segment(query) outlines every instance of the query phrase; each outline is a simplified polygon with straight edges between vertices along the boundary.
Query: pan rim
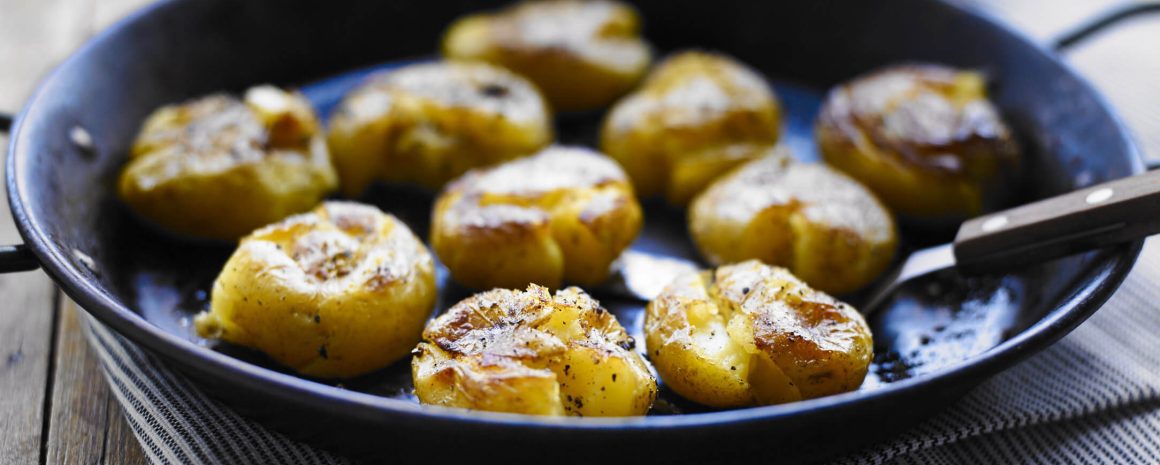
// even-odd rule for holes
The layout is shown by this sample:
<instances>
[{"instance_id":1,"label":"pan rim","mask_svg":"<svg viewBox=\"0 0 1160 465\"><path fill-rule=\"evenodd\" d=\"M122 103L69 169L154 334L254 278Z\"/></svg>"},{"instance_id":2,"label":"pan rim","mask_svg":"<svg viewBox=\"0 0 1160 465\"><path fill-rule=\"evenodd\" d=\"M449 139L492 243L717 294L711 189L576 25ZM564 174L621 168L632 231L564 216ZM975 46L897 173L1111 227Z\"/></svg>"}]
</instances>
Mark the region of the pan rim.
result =
<instances>
[{"instance_id":1,"label":"pan rim","mask_svg":"<svg viewBox=\"0 0 1160 465\"><path fill-rule=\"evenodd\" d=\"M181 2L166 1L153 4L132 14L87 41L43 79L15 120L10 136L5 182L12 214L20 234L47 274L80 306L119 333L168 360L185 364L220 378L229 377L248 388L276 395L282 400L342 412L343 416L372 421L394 413L396 419L518 428L611 431L708 427L770 421L852 407L862 403L887 401L933 385L949 386L962 379L994 375L1056 341L1100 308L1125 279L1144 245L1142 240L1117 246L1102 253L1110 255L1100 263L1099 276L1082 286L1045 317L996 347L951 366L914 378L898 381L868 392L857 391L787 404L691 414L611 418L550 418L419 405L412 402L346 390L261 367L197 345L162 330L116 300L73 262L66 252L52 242L42 220L26 204L26 186L31 183L24 160L32 156L25 132L26 119L37 114L39 102L50 94L52 86L68 68L128 24L145 20L165 8L173 8ZM1143 171L1139 147L1114 109L1090 82L1064 61L1020 31L986 13L943 0L943 5L980 19L1040 50L1074 78L1112 120L1126 149L1132 175Z\"/></svg>"}]
</instances>

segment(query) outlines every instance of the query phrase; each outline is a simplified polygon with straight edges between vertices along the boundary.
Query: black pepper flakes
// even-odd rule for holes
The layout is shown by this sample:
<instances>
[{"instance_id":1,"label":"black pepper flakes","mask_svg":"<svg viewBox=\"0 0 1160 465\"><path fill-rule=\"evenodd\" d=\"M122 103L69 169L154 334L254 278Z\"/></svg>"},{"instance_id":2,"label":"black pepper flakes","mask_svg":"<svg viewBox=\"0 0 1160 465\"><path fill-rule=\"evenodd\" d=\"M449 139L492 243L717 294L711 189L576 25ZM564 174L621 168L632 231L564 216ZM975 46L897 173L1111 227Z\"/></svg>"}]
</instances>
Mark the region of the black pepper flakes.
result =
<instances>
[{"instance_id":1,"label":"black pepper flakes","mask_svg":"<svg viewBox=\"0 0 1160 465\"><path fill-rule=\"evenodd\" d=\"M328 359L328 353L325 345L319 347L318 352L319 356L323 358L324 359Z\"/></svg>"},{"instance_id":2,"label":"black pepper flakes","mask_svg":"<svg viewBox=\"0 0 1160 465\"><path fill-rule=\"evenodd\" d=\"M612 381L615 382L617 381L617 374L615 373L614 372L611 376Z\"/></svg>"},{"instance_id":3,"label":"black pepper flakes","mask_svg":"<svg viewBox=\"0 0 1160 465\"><path fill-rule=\"evenodd\" d=\"M481 95L482 94L489 97L498 98L503 97L509 94L510 90L500 84L490 83L480 88Z\"/></svg>"},{"instance_id":4,"label":"black pepper flakes","mask_svg":"<svg viewBox=\"0 0 1160 465\"><path fill-rule=\"evenodd\" d=\"M314 323L319 324L321 320L320 317L320 315L316 314L313 318Z\"/></svg>"}]
</instances>

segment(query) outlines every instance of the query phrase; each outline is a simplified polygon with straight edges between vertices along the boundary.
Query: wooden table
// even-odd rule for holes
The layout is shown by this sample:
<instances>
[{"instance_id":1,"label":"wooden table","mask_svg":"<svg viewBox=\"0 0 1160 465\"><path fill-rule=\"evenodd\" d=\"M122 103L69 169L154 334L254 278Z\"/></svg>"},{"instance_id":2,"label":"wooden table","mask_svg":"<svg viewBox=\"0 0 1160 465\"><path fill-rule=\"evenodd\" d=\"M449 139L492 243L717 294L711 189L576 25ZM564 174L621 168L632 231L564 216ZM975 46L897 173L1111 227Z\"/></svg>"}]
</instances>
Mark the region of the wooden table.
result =
<instances>
[{"instance_id":1,"label":"wooden table","mask_svg":"<svg viewBox=\"0 0 1160 465\"><path fill-rule=\"evenodd\" d=\"M138 464L146 462L80 331L77 306L62 294L41 271L0 276L0 415L0 464ZM17 112L41 76L88 37L149 0L0 0L0 112ZM1128 22L1070 51L1067 59L1092 79L1118 108L1150 158L1160 158L1160 87L1155 84L1160 72L1160 14ZM1041 40L1117 2L1096 0L972 0L1026 30L1032 37ZM4 203L0 210L0 244L21 242ZM7 139L0 135L0 142L6 151Z\"/></svg>"},{"instance_id":2,"label":"wooden table","mask_svg":"<svg viewBox=\"0 0 1160 465\"><path fill-rule=\"evenodd\" d=\"M147 462L81 333L75 304L60 293L43 271L0 276L0 377L0 464L143 464ZM0 0L0 112L16 112L44 74L95 32L150 0ZM21 242L4 202L0 216L0 243L11 244ZM0 136L6 154L8 138Z\"/></svg>"}]
</instances>

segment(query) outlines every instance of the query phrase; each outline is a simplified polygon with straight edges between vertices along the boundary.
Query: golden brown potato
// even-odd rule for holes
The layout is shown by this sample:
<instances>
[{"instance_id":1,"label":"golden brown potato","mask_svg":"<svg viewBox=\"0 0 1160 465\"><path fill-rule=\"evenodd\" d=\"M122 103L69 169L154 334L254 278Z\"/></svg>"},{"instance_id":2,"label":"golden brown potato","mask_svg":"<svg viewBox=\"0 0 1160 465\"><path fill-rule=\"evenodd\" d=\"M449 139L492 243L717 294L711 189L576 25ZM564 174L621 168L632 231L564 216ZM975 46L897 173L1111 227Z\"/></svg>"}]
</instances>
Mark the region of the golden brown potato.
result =
<instances>
[{"instance_id":1,"label":"golden brown potato","mask_svg":"<svg viewBox=\"0 0 1160 465\"><path fill-rule=\"evenodd\" d=\"M981 74L937 65L904 65L881 69L833 89L824 103L816 122L816 135L821 152L826 162L856 178L877 193L884 202L898 214L918 218L959 218L981 214L990 204L1000 202L1008 189L1005 181L1015 174L1019 161L1018 149L1011 132L987 97L986 84Z\"/></svg>"},{"instance_id":2,"label":"golden brown potato","mask_svg":"<svg viewBox=\"0 0 1160 465\"><path fill-rule=\"evenodd\" d=\"M773 149L766 157L750 162L718 180L696 198L690 206L688 219L691 236L704 257L715 265L758 259L770 264L788 267L795 275L822 291L840 294L854 291L866 285L883 272L892 260L897 241L895 224L891 215L872 193L854 180L825 165L796 162L785 149Z\"/></svg>"},{"instance_id":3,"label":"golden brown potato","mask_svg":"<svg viewBox=\"0 0 1160 465\"><path fill-rule=\"evenodd\" d=\"M304 375L326 378L349 378L384 367L405 356L417 341L437 298L433 260L427 249L405 224L371 206L347 202L326 202L310 213L296 215L263 228L244 238L214 283L210 310L196 316L195 325L199 335L254 348Z\"/></svg>"},{"instance_id":4,"label":"golden brown potato","mask_svg":"<svg viewBox=\"0 0 1160 465\"><path fill-rule=\"evenodd\" d=\"M416 394L421 403L481 410L539 415L604 416L628 416L645 414L655 399L657 391L656 381L640 355L632 350L634 342L613 315L580 289L571 287L556 292L555 297L544 287L530 285L526 291L497 289L475 295L459 303L430 323L424 331L423 340L413 352L412 371Z\"/></svg>"},{"instance_id":5,"label":"golden brown potato","mask_svg":"<svg viewBox=\"0 0 1160 465\"><path fill-rule=\"evenodd\" d=\"M702 404L717 407L735 407L783 403L829 395L857 389L863 381L872 358L873 343L869 327L857 310L807 286L783 268L766 266L755 259L709 271L685 273L673 281L646 309L645 331L648 354L665 384L684 397Z\"/></svg>"},{"instance_id":6,"label":"golden brown potato","mask_svg":"<svg viewBox=\"0 0 1160 465\"><path fill-rule=\"evenodd\" d=\"M520 3L497 12L471 15L456 21L447 31L443 41L443 54L452 59L479 60L501 65L527 77L541 90L556 111L586 110L607 106L634 86L645 73L651 61L651 49L641 38L638 14L630 6L612 1L552 0Z\"/></svg>"},{"instance_id":7,"label":"golden brown potato","mask_svg":"<svg viewBox=\"0 0 1160 465\"><path fill-rule=\"evenodd\" d=\"M564 282L586 285L597 285L607 277L611 264L638 234L642 223L641 209L625 174L615 162L594 151L578 147L552 146L534 156L512 161L496 167L473 171L448 186L436 201L432 220L431 239L432 246L455 280L471 288L486 289L495 287L520 288L532 283L556 289Z\"/></svg>"},{"instance_id":8,"label":"golden brown potato","mask_svg":"<svg viewBox=\"0 0 1160 465\"><path fill-rule=\"evenodd\" d=\"M411 65L375 76L345 98L331 120L328 139L344 193L356 197L374 180L409 183L435 189L472 168L489 165L533 153L549 144L553 138L551 115L539 92L525 79L503 69L483 63L434 62Z\"/></svg>"},{"instance_id":9,"label":"golden brown potato","mask_svg":"<svg viewBox=\"0 0 1160 465\"><path fill-rule=\"evenodd\" d=\"M664 195L670 203L682 206L717 177L743 162L757 157L777 141L781 122L780 108L772 90L760 75L734 60L723 55L692 51L680 53L668 58L653 71L639 89L616 104L605 120L601 136L601 148L624 166L640 196Z\"/></svg>"},{"instance_id":10,"label":"golden brown potato","mask_svg":"<svg viewBox=\"0 0 1160 465\"><path fill-rule=\"evenodd\" d=\"M170 231L189 236L232 241L264 225L312 208L338 185L314 112L303 96L266 85L249 89L243 101L227 95L213 95L177 105L163 107L148 117L132 148L129 161L119 177L118 195L136 213Z\"/></svg>"}]
</instances>

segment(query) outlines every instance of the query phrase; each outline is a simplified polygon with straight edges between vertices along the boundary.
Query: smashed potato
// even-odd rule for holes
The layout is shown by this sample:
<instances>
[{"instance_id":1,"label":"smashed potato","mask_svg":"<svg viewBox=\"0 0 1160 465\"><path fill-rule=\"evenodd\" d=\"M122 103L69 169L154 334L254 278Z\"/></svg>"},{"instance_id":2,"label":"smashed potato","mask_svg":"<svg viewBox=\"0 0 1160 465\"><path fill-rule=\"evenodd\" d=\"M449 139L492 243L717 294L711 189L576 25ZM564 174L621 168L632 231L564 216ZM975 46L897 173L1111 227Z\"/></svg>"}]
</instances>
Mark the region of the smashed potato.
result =
<instances>
[{"instance_id":1,"label":"smashed potato","mask_svg":"<svg viewBox=\"0 0 1160 465\"><path fill-rule=\"evenodd\" d=\"M896 229L891 215L872 193L852 179L827 166L797 162L783 149L769 151L769 156L750 162L718 180L691 203L688 219L691 236L704 257L715 265L758 259L767 263L786 267L810 285L823 291L837 294L855 291L869 283L884 271L892 260L897 241Z\"/></svg>"},{"instance_id":2,"label":"smashed potato","mask_svg":"<svg viewBox=\"0 0 1160 465\"><path fill-rule=\"evenodd\" d=\"M816 123L816 135L821 153L826 162L856 178L877 193L896 213L918 218L958 218L978 215L1002 202L1019 164L1019 152L1011 132L992 103L987 99L986 84L980 73L955 69L939 65L905 65L886 68L858 78L832 90L823 105Z\"/></svg>"},{"instance_id":3,"label":"smashed potato","mask_svg":"<svg viewBox=\"0 0 1160 465\"><path fill-rule=\"evenodd\" d=\"M556 292L554 296L545 287L530 285L525 291L497 289L475 295L457 304L428 325L412 359L412 371L416 394L421 403L491 411L540 415L601 416L628 416L645 414L657 396L656 381L640 355L632 350L634 342L612 314L579 288L571 287Z\"/></svg>"},{"instance_id":4,"label":"smashed potato","mask_svg":"<svg viewBox=\"0 0 1160 465\"><path fill-rule=\"evenodd\" d=\"M344 98L331 121L328 139L344 193L352 197L359 195L375 180L411 183L435 190L472 168L489 165L536 152L553 141L551 114L538 91L527 80L501 68L483 63L434 62L411 65L376 76Z\"/></svg>"},{"instance_id":5,"label":"smashed potato","mask_svg":"<svg viewBox=\"0 0 1160 465\"><path fill-rule=\"evenodd\" d=\"M129 161L119 177L118 195L135 213L167 230L188 236L220 240L235 240L259 227L311 208L337 187L337 179L314 112L303 96L268 86L260 86L248 90L243 100L220 94L161 108L148 117L132 147Z\"/></svg>"},{"instance_id":6,"label":"smashed potato","mask_svg":"<svg viewBox=\"0 0 1160 465\"><path fill-rule=\"evenodd\" d=\"M685 398L708 406L735 407L784 403L850 391L860 387L871 363L873 344L869 327L857 310L807 286L783 268L767 266L756 259L703 272L690 272L680 276L647 306L645 321L646 346L651 359L664 383Z\"/></svg>"},{"instance_id":7,"label":"smashed potato","mask_svg":"<svg viewBox=\"0 0 1160 465\"><path fill-rule=\"evenodd\" d=\"M199 335L257 349L301 374L323 378L347 378L380 369L404 357L416 343L437 299L433 260L427 249L405 224L371 206L345 202L326 202L311 212L291 217L263 228L244 238L213 284L210 310L197 315L194 324Z\"/></svg>"},{"instance_id":8,"label":"smashed potato","mask_svg":"<svg viewBox=\"0 0 1160 465\"><path fill-rule=\"evenodd\" d=\"M552 146L533 156L512 161L492 168L473 171L448 186L436 201L432 220L431 239L432 246L455 280L468 287L482 289L497 287L520 288L532 283L556 289L564 282L586 285L599 284L608 276L610 265L638 234L642 224L642 213L626 175L616 163L594 151L578 147Z\"/></svg>"},{"instance_id":9,"label":"smashed potato","mask_svg":"<svg viewBox=\"0 0 1160 465\"><path fill-rule=\"evenodd\" d=\"M780 107L771 88L760 75L734 60L723 55L692 51L677 54L666 60L651 73L639 89L616 104L605 120L601 136L601 148L624 166L640 196L664 195L673 205L683 205L716 178L735 166L759 156L778 139L781 121Z\"/></svg>"},{"instance_id":10,"label":"smashed potato","mask_svg":"<svg viewBox=\"0 0 1160 465\"><path fill-rule=\"evenodd\" d=\"M497 12L471 15L458 20L447 30L443 43L443 54L451 59L480 60L503 66L529 78L541 90L556 111L579 111L607 106L634 86L645 73L651 61L651 51L640 35L640 21L635 10L628 5L611 1L552 0L520 3Z\"/></svg>"}]
</instances>

